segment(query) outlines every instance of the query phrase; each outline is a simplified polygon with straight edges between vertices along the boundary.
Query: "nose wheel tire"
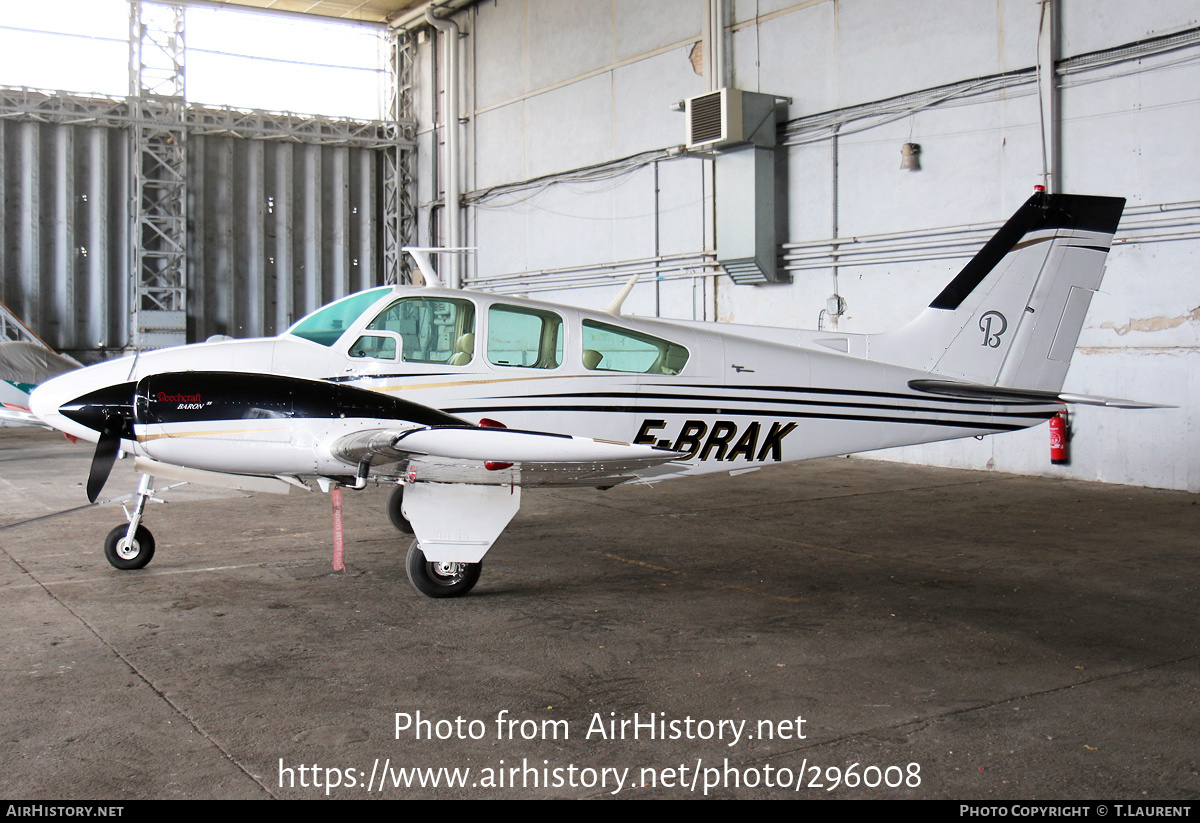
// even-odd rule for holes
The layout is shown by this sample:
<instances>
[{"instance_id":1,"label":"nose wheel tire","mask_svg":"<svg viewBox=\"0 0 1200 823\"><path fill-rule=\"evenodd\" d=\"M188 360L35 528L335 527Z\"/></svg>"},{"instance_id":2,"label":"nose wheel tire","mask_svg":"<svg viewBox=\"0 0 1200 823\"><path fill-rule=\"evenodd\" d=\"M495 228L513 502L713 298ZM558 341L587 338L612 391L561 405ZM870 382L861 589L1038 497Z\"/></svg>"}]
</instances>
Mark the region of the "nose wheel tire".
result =
<instances>
[{"instance_id":1,"label":"nose wheel tire","mask_svg":"<svg viewBox=\"0 0 1200 823\"><path fill-rule=\"evenodd\" d=\"M154 540L149 530L141 526L137 527L132 543L126 539L128 525L122 525L113 529L108 535L105 541L105 555L111 565L120 570L133 570L145 567L152 559L155 548Z\"/></svg>"},{"instance_id":2,"label":"nose wheel tire","mask_svg":"<svg viewBox=\"0 0 1200 823\"><path fill-rule=\"evenodd\" d=\"M408 576L413 586L428 597L437 598L458 597L466 594L478 583L483 563L456 563L434 562L427 560L417 541L413 541L408 551L406 564Z\"/></svg>"}]
</instances>

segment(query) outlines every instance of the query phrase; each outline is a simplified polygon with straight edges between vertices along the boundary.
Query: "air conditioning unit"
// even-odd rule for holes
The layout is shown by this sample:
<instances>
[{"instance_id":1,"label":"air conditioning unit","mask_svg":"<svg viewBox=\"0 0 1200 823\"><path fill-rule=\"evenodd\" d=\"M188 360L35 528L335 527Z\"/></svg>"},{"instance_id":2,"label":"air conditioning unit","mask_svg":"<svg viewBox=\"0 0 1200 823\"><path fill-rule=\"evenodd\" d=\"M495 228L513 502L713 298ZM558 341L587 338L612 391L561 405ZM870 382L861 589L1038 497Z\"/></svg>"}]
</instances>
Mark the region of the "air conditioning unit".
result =
<instances>
[{"instance_id":1,"label":"air conditioning unit","mask_svg":"<svg viewBox=\"0 0 1200 823\"><path fill-rule=\"evenodd\" d=\"M686 129L686 144L688 149L718 149L733 145L748 144L769 148L775 145L776 119L775 115L776 99L774 95L749 92L737 89L725 88L690 98L685 101Z\"/></svg>"},{"instance_id":2,"label":"air conditioning unit","mask_svg":"<svg viewBox=\"0 0 1200 823\"><path fill-rule=\"evenodd\" d=\"M714 163L716 260L736 284L776 282L787 277L777 265L776 216L776 140L778 96L725 88L686 99L685 104L687 149L712 151Z\"/></svg>"}]
</instances>

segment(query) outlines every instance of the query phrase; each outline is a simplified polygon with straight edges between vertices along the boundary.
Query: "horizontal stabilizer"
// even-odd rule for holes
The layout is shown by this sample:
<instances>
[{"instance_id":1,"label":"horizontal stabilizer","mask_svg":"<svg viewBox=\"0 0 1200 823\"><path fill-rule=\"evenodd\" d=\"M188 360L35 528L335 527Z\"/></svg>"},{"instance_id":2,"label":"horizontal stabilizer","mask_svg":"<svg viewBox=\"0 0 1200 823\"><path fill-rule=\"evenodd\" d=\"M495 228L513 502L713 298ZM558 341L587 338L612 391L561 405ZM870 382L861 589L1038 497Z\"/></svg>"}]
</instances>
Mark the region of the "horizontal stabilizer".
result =
<instances>
[{"instance_id":1,"label":"horizontal stabilizer","mask_svg":"<svg viewBox=\"0 0 1200 823\"><path fill-rule=\"evenodd\" d=\"M1128 409L1165 408L1176 408L1173 406L1107 397L997 386L991 386L953 381L926 379L916 379L908 382L909 388L926 393L959 398L992 400L1010 402L1053 403L1058 402L1062 403L1092 405Z\"/></svg>"}]
</instances>

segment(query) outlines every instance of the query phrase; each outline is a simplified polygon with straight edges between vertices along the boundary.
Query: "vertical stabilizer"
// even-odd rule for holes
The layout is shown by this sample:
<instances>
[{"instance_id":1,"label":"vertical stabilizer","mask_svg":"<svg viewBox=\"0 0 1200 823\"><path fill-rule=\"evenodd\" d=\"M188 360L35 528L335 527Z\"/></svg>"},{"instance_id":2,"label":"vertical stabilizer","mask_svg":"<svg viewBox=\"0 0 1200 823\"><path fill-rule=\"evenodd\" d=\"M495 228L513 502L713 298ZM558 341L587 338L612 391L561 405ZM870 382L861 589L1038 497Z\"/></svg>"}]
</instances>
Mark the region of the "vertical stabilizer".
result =
<instances>
[{"instance_id":1,"label":"vertical stabilizer","mask_svg":"<svg viewBox=\"0 0 1200 823\"><path fill-rule=\"evenodd\" d=\"M1092 295L1099 286L1109 248L1124 206L1123 198L1038 193L1023 205L914 321L893 332L868 337L869 359L916 368L976 384L1054 391L1060 390Z\"/></svg>"}]
</instances>

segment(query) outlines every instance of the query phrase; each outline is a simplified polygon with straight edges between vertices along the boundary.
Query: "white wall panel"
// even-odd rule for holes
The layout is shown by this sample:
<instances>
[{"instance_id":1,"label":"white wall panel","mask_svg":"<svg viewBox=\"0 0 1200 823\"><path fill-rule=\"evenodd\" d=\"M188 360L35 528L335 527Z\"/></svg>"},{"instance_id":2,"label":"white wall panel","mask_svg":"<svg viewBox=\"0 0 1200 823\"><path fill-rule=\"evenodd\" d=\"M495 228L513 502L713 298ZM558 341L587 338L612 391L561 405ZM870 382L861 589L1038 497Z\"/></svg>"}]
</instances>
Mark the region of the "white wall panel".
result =
<instances>
[{"instance_id":1,"label":"white wall panel","mask_svg":"<svg viewBox=\"0 0 1200 823\"><path fill-rule=\"evenodd\" d=\"M1063 33L1063 45L1061 56L1071 56L1113 47L1148 37L1165 34L1200 25L1200 7L1192 0L1122 0L1118 2L1087 2L1083 0L1072 0L1063 4L1061 14Z\"/></svg>"},{"instance_id":2,"label":"white wall panel","mask_svg":"<svg viewBox=\"0 0 1200 823\"><path fill-rule=\"evenodd\" d=\"M540 89L601 68L613 62L613 10L610 2L591 0L528 0L528 34L531 51L526 67L528 90Z\"/></svg>"},{"instance_id":3,"label":"white wall panel","mask_svg":"<svg viewBox=\"0 0 1200 823\"><path fill-rule=\"evenodd\" d=\"M598 163L612 157L613 133L613 100L612 77L608 72L584 79L572 84L530 97L526 101L526 130L524 134L528 159L528 175L533 177Z\"/></svg>"},{"instance_id":4,"label":"white wall panel","mask_svg":"<svg viewBox=\"0 0 1200 823\"><path fill-rule=\"evenodd\" d=\"M478 108L485 108L521 96L526 89L526 4L520 0L498 0L493 3L483 3L476 6L476 30L486 32L486 36L470 42L475 58L474 85L475 103Z\"/></svg>"},{"instance_id":5,"label":"white wall panel","mask_svg":"<svg viewBox=\"0 0 1200 823\"><path fill-rule=\"evenodd\" d=\"M1039 26L1039 16L1031 4L1023 0L997 0L996 13L998 24L998 41L997 48L1000 60L999 71L1019 70L1037 64L1037 41Z\"/></svg>"},{"instance_id":6,"label":"white wall panel","mask_svg":"<svg viewBox=\"0 0 1200 823\"><path fill-rule=\"evenodd\" d=\"M756 15L764 16L791 9L795 9L813 5L821 0L733 0L733 23L741 23L754 19Z\"/></svg>"},{"instance_id":7,"label":"white wall panel","mask_svg":"<svg viewBox=\"0 0 1200 823\"><path fill-rule=\"evenodd\" d=\"M688 48L678 48L617 68L612 72L614 101L612 156L620 157L684 142L685 122L683 114L671 110L670 105L705 91L703 79L693 71Z\"/></svg>"},{"instance_id":8,"label":"white wall panel","mask_svg":"<svg viewBox=\"0 0 1200 823\"><path fill-rule=\"evenodd\" d=\"M523 135L525 131L525 100L481 112L474 121L476 148L474 158L474 188L485 189L490 186L529 177L526 149L527 145L525 139L514 139L514 135Z\"/></svg>"},{"instance_id":9,"label":"white wall panel","mask_svg":"<svg viewBox=\"0 0 1200 823\"><path fill-rule=\"evenodd\" d=\"M603 184L611 191L612 246L608 252L608 259L615 260L638 259L655 255L656 234L655 219L655 179L653 166L647 166L631 174Z\"/></svg>"},{"instance_id":10,"label":"white wall panel","mask_svg":"<svg viewBox=\"0 0 1200 823\"><path fill-rule=\"evenodd\" d=\"M486 278L510 272L526 271L532 267L528 254L529 248L526 211L509 208L502 203L477 207L471 210L473 244L480 250L473 257L476 276Z\"/></svg>"},{"instance_id":11,"label":"white wall panel","mask_svg":"<svg viewBox=\"0 0 1200 823\"><path fill-rule=\"evenodd\" d=\"M823 239L832 236L833 147L831 142L824 141L809 145L786 147L790 184L788 194L788 207L790 226L784 242Z\"/></svg>"},{"instance_id":12,"label":"white wall panel","mask_svg":"<svg viewBox=\"0 0 1200 823\"><path fill-rule=\"evenodd\" d=\"M1069 86L1063 91L1064 141L1069 150L1064 152L1063 171L1067 188L1108 191L1130 197L1133 203L1168 202L1200 198L1200 101L1195 90L1200 89L1200 64L1194 63L1091 83ZM1147 62L1162 64L1170 55Z\"/></svg>"},{"instance_id":13,"label":"white wall panel","mask_svg":"<svg viewBox=\"0 0 1200 823\"><path fill-rule=\"evenodd\" d=\"M704 175L704 162L697 159L683 159L658 163L659 191L658 223L659 249L660 254L681 254L703 249L705 244L704 232L706 221L705 216L712 208L711 193L705 190Z\"/></svg>"},{"instance_id":14,"label":"white wall panel","mask_svg":"<svg viewBox=\"0 0 1200 823\"><path fill-rule=\"evenodd\" d=\"M1126 349L1170 357L1200 349L1200 279L1195 274L1200 271L1200 250L1195 242L1175 241L1114 248L1110 256L1109 265L1101 290L1095 296L1079 341L1079 348L1100 351Z\"/></svg>"},{"instance_id":15,"label":"white wall panel","mask_svg":"<svg viewBox=\"0 0 1200 823\"><path fill-rule=\"evenodd\" d=\"M527 216L530 245L528 256L529 267L535 269L580 265L612 258L615 224L612 191L602 186L598 192L594 186L580 187L557 186L546 189L523 205Z\"/></svg>"},{"instance_id":16,"label":"white wall panel","mask_svg":"<svg viewBox=\"0 0 1200 823\"><path fill-rule=\"evenodd\" d=\"M686 40L696 40L700 38L706 10L704 0L656 0L652 3L647 3L642 0L613 0L612 9L615 39L613 56L615 61L623 61Z\"/></svg>"},{"instance_id":17,"label":"white wall panel","mask_svg":"<svg viewBox=\"0 0 1200 823\"><path fill-rule=\"evenodd\" d=\"M937 0L907 0L903 4L887 0L856 0L837 3L837 71L840 106L885 98L920 88L932 87L999 71L998 32L995 0L961 0L950 4Z\"/></svg>"},{"instance_id":18,"label":"white wall panel","mask_svg":"<svg viewBox=\"0 0 1200 823\"><path fill-rule=\"evenodd\" d=\"M838 104L838 73L829 70L837 61L837 30L834 25L835 4L828 2L802 8L735 31L732 37L734 84L743 89L792 97L791 113L795 116L836 108Z\"/></svg>"}]
</instances>

